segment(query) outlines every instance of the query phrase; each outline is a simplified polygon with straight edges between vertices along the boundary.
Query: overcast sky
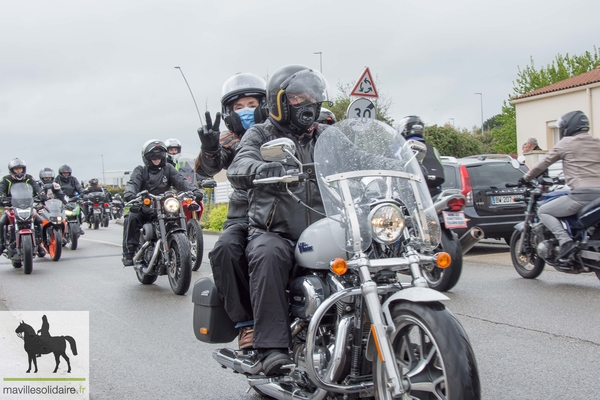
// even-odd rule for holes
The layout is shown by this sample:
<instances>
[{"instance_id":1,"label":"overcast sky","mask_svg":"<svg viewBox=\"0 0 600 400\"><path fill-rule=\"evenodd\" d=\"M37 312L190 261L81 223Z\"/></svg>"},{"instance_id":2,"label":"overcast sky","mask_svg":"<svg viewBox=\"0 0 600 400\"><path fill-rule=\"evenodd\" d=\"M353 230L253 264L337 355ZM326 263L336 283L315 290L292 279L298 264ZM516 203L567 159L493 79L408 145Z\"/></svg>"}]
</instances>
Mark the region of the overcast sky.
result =
<instances>
[{"instance_id":1,"label":"overcast sky","mask_svg":"<svg viewBox=\"0 0 600 400\"><path fill-rule=\"evenodd\" d=\"M481 123L480 91L483 95L484 120L500 113L502 104L511 92L518 68L527 66L532 56L538 66L549 64L557 53L580 54L600 44L600 28L596 21L600 11L599 0L504 0L500 1L452 0L409 1L397 0L325 0L317 1L261 0L251 1L227 0L112 0L92 1L70 0L0 0L0 175L6 174L8 161L17 156L26 160L29 173L36 176L42 167L69 164L79 179L102 178L102 158L105 171L130 170L141 163L140 150L146 139L180 138L186 153L197 153L200 145L196 132L199 122L192 98L176 65L182 67L203 115L206 108L213 113L220 110L221 84L235 72L251 72L264 77L286 64L302 64L319 70L320 56L314 52L322 52L322 71L336 97L338 84L357 80L366 65L378 79L378 91L394 101L389 114L397 120L406 115L419 114L426 123L442 125L454 119L455 126L470 128Z\"/></svg>"}]
</instances>

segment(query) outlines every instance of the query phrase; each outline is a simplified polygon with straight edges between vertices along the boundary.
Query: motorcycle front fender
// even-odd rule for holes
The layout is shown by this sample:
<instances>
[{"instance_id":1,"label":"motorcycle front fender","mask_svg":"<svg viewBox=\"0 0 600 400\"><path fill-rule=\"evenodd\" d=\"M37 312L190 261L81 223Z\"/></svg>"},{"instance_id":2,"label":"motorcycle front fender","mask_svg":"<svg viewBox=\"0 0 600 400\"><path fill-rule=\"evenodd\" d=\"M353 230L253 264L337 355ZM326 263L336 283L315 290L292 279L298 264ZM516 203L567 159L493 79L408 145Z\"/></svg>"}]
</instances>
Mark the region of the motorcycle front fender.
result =
<instances>
[{"instance_id":1,"label":"motorcycle front fender","mask_svg":"<svg viewBox=\"0 0 600 400\"><path fill-rule=\"evenodd\" d=\"M520 222L514 226L514 229L517 231L522 232L524 229L524 222Z\"/></svg>"}]
</instances>

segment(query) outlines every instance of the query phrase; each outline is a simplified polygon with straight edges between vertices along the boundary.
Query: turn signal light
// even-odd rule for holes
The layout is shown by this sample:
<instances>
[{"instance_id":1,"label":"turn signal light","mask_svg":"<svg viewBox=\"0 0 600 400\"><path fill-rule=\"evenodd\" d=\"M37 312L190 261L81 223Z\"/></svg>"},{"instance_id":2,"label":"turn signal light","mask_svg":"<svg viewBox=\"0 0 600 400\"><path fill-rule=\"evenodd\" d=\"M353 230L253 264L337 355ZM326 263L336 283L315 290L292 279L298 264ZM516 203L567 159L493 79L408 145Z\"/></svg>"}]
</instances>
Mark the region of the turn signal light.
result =
<instances>
[{"instance_id":1,"label":"turn signal light","mask_svg":"<svg viewBox=\"0 0 600 400\"><path fill-rule=\"evenodd\" d=\"M208 335L208 329L203 327L204 328L200 328L199 330L200 334L207 335Z\"/></svg>"},{"instance_id":2,"label":"turn signal light","mask_svg":"<svg viewBox=\"0 0 600 400\"><path fill-rule=\"evenodd\" d=\"M441 252L436 254L435 258L436 264L438 267L443 269L449 267L451 263L451 256L447 253L445 252Z\"/></svg>"},{"instance_id":3,"label":"turn signal light","mask_svg":"<svg viewBox=\"0 0 600 400\"><path fill-rule=\"evenodd\" d=\"M151 202L152 201L148 198L146 198L143 200L143 204L147 206L149 206Z\"/></svg>"},{"instance_id":4,"label":"turn signal light","mask_svg":"<svg viewBox=\"0 0 600 400\"><path fill-rule=\"evenodd\" d=\"M343 275L347 272L348 268L347 261L341 258L335 258L331 263L330 267L331 271L337 275Z\"/></svg>"},{"instance_id":5,"label":"turn signal light","mask_svg":"<svg viewBox=\"0 0 600 400\"><path fill-rule=\"evenodd\" d=\"M192 203L192 199L190 198L186 198L185 201L186 204L188 205Z\"/></svg>"}]
</instances>

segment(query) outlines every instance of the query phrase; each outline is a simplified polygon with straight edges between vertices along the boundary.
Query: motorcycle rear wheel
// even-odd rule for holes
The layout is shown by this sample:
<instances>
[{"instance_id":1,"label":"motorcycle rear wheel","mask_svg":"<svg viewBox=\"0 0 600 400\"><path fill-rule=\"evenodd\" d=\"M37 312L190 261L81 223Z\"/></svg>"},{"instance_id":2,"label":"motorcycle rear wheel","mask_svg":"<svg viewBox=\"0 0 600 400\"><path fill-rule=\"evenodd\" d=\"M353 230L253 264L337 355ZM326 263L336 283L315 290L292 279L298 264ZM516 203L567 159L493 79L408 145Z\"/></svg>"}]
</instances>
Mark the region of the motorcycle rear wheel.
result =
<instances>
[{"instance_id":1,"label":"motorcycle rear wheel","mask_svg":"<svg viewBox=\"0 0 600 400\"><path fill-rule=\"evenodd\" d=\"M167 266L167 271L169 282L174 293L178 295L183 295L188 291L191 281L192 264L190 254L190 245L187 237L182 231L171 235L169 239L169 258L172 264Z\"/></svg>"},{"instance_id":2,"label":"motorcycle rear wheel","mask_svg":"<svg viewBox=\"0 0 600 400\"><path fill-rule=\"evenodd\" d=\"M408 381L407 393L409 398L416 399L449 398L454 399L474 400L481 398L481 387L475 355L465 331L454 315L439 302L427 303L400 302L393 305L391 312L396 330L390 338L398 369L401 373L402 379ZM391 400L392 396L387 387L388 381L382 361L377 357L373 365L373 377L376 390L376 398L380 400Z\"/></svg>"},{"instance_id":3,"label":"motorcycle rear wheel","mask_svg":"<svg viewBox=\"0 0 600 400\"><path fill-rule=\"evenodd\" d=\"M50 257L53 261L57 261L61 258L62 250L62 231L58 228L54 228L48 233L49 237L48 244L48 252Z\"/></svg>"},{"instance_id":4,"label":"motorcycle rear wheel","mask_svg":"<svg viewBox=\"0 0 600 400\"><path fill-rule=\"evenodd\" d=\"M103 227L108 227L109 225L109 219L108 215L105 215L103 221Z\"/></svg>"},{"instance_id":5,"label":"motorcycle rear wheel","mask_svg":"<svg viewBox=\"0 0 600 400\"><path fill-rule=\"evenodd\" d=\"M518 254L523 234L522 231L515 230L511 238L510 245L510 249L511 259L514 267L520 276L527 279L535 279L543 272L545 265L545 261L535 253L533 256L527 254L521 255Z\"/></svg>"},{"instance_id":6,"label":"motorcycle rear wheel","mask_svg":"<svg viewBox=\"0 0 600 400\"><path fill-rule=\"evenodd\" d=\"M187 236L190 243L190 248L192 263L192 271L197 271L200 267L202 262L203 254L203 234L202 229L198 221L194 219L190 219L187 223Z\"/></svg>"},{"instance_id":7,"label":"motorcycle rear wheel","mask_svg":"<svg viewBox=\"0 0 600 400\"><path fill-rule=\"evenodd\" d=\"M452 259L450 266L444 269L434 266L432 270L430 271L424 268L422 270L424 276L427 281L430 288L442 292L452 289L457 283L460 277L462 270L463 259L462 254L462 250L459 239L451 230L443 229L441 237L441 251L449 253Z\"/></svg>"},{"instance_id":8,"label":"motorcycle rear wheel","mask_svg":"<svg viewBox=\"0 0 600 400\"><path fill-rule=\"evenodd\" d=\"M93 229L99 229L100 221L100 219L98 215L94 215L93 220Z\"/></svg>"},{"instance_id":9,"label":"motorcycle rear wheel","mask_svg":"<svg viewBox=\"0 0 600 400\"><path fill-rule=\"evenodd\" d=\"M33 246L32 237L28 235L24 235L22 238L21 249L23 266L23 270L24 274L31 274L33 269Z\"/></svg>"}]
</instances>

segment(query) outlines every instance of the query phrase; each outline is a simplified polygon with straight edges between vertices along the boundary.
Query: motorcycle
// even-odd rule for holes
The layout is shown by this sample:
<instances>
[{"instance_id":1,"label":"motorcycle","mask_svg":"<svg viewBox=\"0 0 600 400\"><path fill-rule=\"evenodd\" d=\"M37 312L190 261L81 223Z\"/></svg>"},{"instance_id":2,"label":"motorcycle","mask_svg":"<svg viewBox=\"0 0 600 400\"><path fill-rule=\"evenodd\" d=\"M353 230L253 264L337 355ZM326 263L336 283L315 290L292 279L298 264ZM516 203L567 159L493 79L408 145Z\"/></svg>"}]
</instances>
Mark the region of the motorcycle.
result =
<instances>
[{"instance_id":1,"label":"motorcycle","mask_svg":"<svg viewBox=\"0 0 600 400\"><path fill-rule=\"evenodd\" d=\"M139 193L136 198L125 204L141 209L142 205L150 208L154 218L141 228L140 245L133 258L134 266L138 280L143 284L153 284L159 276L168 274L170 286L175 294L182 295L188 291L191 281L192 264L190 254L190 245L186 233L186 224L181 202L187 202L186 198L193 198L192 193L184 192L176 195L171 190L159 195L152 195L146 190Z\"/></svg>"},{"instance_id":2,"label":"motorcycle","mask_svg":"<svg viewBox=\"0 0 600 400\"><path fill-rule=\"evenodd\" d=\"M89 228L98 229L101 224L104 228L108 226L108 217L105 213L105 197L104 193L100 192L90 192L84 196L85 202L89 215L86 216Z\"/></svg>"},{"instance_id":3,"label":"motorcycle","mask_svg":"<svg viewBox=\"0 0 600 400\"><path fill-rule=\"evenodd\" d=\"M576 251L569 256L567 260L559 260L557 256L559 252L557 238L542 224L537 215L537 211L540 206L548 202L569 194L569 190L560 189L564 182L562 178L541 177L526 184L523 201L527 204L524 221L516 225L510 243L511 259L516 271L523 277L529 279L537 278L543 271L546 263L561 272L574 274L594 272L600 280L600 199L595 200L583 208L575 215L559 218L562 224L576 244Z\"/></svg>"},{"instance_id":4,"label":"motorcycle","mask_svg":"<svg viewBox=\"0 0 600 400\"><path fill-rule=\"evenodd\" d=\"M63 239L63 245L69 245L70 250L76 250L78 246L78 240L81 235L80 217L81 209L78 198L74 197L67 200L67 203L64 207L65 211L66 223L66 228L65 233Z\"/></svg>"},{"instance_id":5,"label":"motorcycle","mask_svg":"<svg viewBox=\"0 0 600 400\"><path fill-rule=\"evenodd\" d=\"M11 198L4 200L5 209L8 219L8 223L5 227L3 234L5 239L6 249L5 256L11 261L14 268L23 268L24 274L31 274L33 269L33 258L36 245L34 231L35 233L34 220L36 215L33 205L33 189L29 184L22 182L14 182L11 188Z\"/></svg>"},{"instance_id":6,"label":"motorcycle","mask_svg":"<svg viewBox=\"0 0 600 400\"><path fill-rule=\"evenodd\" d=\"M47 253L53 261L57 261L61 258L63 243L63 237L66 231L66 215L64 210L62 201L55 199L49 199L39 206L41 206L38 212L42 221L42 241L41 243Z\"/></svg>"},{"instance_id":7,"label":"motorcycle","mask_svg":"<svg viewBox=\"0 0 600 400\"><path fill-rule=\"evenodd\" d=\"M123 210L124 206L122 201L117 199L113 199L111 203L111 212L112 218L116 220L117 219L121 218L123 215Z\"/></svg>"},{"instance_id":8,"label":"motorcycle","mask_svg":"<svg viewBox=\"0 0 600 400\"><path fill-rule=\"evenodd\" d=\"M200 221L205 207L204 206L203 202L196 202L195 200L189 199L189 205L186 201L182 204L185 216L186 216L186 225L187 235L190 242L191 255L192 259L192 270L197 271L201 266L203 255L203 233ZM204 188L214 188L217 183L213 180L204 180L201 185Z\"/></svg>"},{"instance_id":9,"label":"motorcycle","mask_svg":"<svg viewBox=\"0 0 600 400\"><path fill-rule=\"evenodd\" d=\"M107 202L104 202L103 205L104 208L103 213L103 224L104 228L109 226L109 221L113 218L111 208L111 204Z\"/></svg>"},{"instance_id":10,"label":"motorcycle","mask_svg":"<svg viewBox=\"0 0 600 400\"><path fill-rule=\"evenodd\" d=\"M261 154L265 161L296 161L299 169L281 177L255 180L255 184L278 184L297 200L292 189L310 176L318 181L326 216L305 229L296 243L294 276L288 284L292 363L284 374L276 377L261 375L262 362L256 350L217 349L212 357L221 365L245 376L251 388L263 395L281 399L363 398L375 396L380 399L404 398L419 399L441 398L480 399L480 384L475 356L467 336L459 321L443 304L448 297L430 288L421 271L423 265L435 263L440 267L448 266L451 261L447 253L433 253L440 241L439 223L416 156L423 152L424 144L397 138L393 129L379 121L350 119L341 121L321 133L315 145L314 165L300 165L296 159L294 142L286 137L262 145ZM198 340L210 343L228 343L239 333L225 312L213 282L207 277L195 282L192 298L194 304L194 331ZM400 148L384 159L392 145Z\"/></svg>"}]
</instances>

